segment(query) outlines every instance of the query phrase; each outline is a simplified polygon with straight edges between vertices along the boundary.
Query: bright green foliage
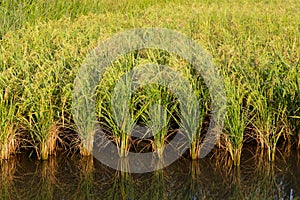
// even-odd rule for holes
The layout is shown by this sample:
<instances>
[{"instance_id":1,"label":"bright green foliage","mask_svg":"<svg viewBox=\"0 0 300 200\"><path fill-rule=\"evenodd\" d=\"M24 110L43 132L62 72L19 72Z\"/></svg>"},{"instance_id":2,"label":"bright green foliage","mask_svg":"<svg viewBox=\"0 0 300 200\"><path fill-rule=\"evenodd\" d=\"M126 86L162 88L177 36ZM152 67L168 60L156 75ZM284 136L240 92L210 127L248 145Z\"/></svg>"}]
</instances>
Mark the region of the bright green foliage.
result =
<instances>
[{"instance_id":1,"label":"bright green foliage","mask_svg":"<svg viewBox=\"0 0 300 200\"><path fill-rule=\"evenodd\" d=\"M81 140L76 137L72 137L60 131L73 126L71 110L71 97L75 76L88 52L100 43L118 32L141 27L160 27L173 29L193 38L211 54L216 65L224 77L224 83L228 100L226 119L221 144L230 154L236 165L240 165L240 156L247 137L255 140L260 148L268 152L269 160L274 160L277 147L283 144L300 147L300 81L299 77L300 67L300 51L299 16L300 5L297 0L273 1L185 1L181 0L171 1L166 0L158 2L153 0L133 1L108 1L80 0L70 1L5 0L0 2L0 135L1 159L6 158L19 147L27 147L29 143L43 160L55 152L56 145L61 137L68 137L70 143L81 147L84 142L91 144L88 149L82 149L81 155L89 155L93 144L91 138L94 133L89 133ZM184 60L162 51L152 49L134 52L116 60L104 75L97 90L96 109L100 124L119 148L119 154L123 157L137 144L130 135L135 123L152 126L152 131L157 133L150 141L152 149L162 155L163 147L172 134L170 130L178 128L179 119L184 120L188 116L180 116L180 107L175 95L165 88L151 85L140 88L128 100L128 111L120 127L114 114L124 108L121 104L113 110L110 103L114 100L113 88L124 74L139 65L147 63L156 63L170 66L189 81L199 101L199 124L192 124L199 129L189 134L191 143L190 153L192 158L197 158L200 150L201 140L205 133L205 126L210 116L210 96L205 86ZM155 108L151 114L150 107Z\"/></svg>"}]
</instances>

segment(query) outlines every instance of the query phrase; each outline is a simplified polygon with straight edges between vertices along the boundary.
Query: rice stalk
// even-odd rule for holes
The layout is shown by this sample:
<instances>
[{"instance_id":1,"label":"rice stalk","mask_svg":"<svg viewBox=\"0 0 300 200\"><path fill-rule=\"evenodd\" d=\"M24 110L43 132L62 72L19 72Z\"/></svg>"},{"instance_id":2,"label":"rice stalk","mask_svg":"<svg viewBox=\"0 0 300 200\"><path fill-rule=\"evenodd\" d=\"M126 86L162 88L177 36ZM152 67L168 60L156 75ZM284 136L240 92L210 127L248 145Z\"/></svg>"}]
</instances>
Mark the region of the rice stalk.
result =
<instances>
[{"instance_id":1,"label":"rice stalk","mask_svg":"<svg viewBox=\"0 0 300 200\"><path fill-rule=\"evenodd\" d=\"M49 81L43 79L45 71L41 74L37 73L35 77L36 78L35 82L29 83L30 87L25 88L22 99L22 113L23 111L22 123L24 127L26 132L29 132L30 136L30 142L36 150L37 155L39 159L43 160L47 160L49 155L55 155L56 146L59 136L59 118L57 110L56 99L52 96L56 91L57 88L51 82L51 76Z\"/></svg>"},{"instance_id":2,"label":"rice stalk","mask_svg":"<svg viewBox=\"0 0 300 200\"><path fill-rule=\"evenodd\" d=\"M244 100L248 92L245 85L238 80L232 80L227 77L224 82L225 82L227 98L227 108L225 119L225 131L224 135L225 139L225 148L230 154L231 158L236 166L240 165L241 156L244 139L244 135L246 127L250 123L249 114L249 109L247 105L243 105Z\"/></svg>"},{"instance_id":3,"label":"rice stalk","mask_svg":"<svg viewBox=\"0 0 300 200\"><path fill-rule=\"evenodd\" d=\"M19 103L15 102L16 98L15 89L14 85L12 84L14 79L9 80L9 75L10 75L7 71L0 75L0 160L7 159L9 158L11 154L15 154L18 147L19 147L18 138L18 117L20 117L18 107Z\"/></svg>"}]
</instances>

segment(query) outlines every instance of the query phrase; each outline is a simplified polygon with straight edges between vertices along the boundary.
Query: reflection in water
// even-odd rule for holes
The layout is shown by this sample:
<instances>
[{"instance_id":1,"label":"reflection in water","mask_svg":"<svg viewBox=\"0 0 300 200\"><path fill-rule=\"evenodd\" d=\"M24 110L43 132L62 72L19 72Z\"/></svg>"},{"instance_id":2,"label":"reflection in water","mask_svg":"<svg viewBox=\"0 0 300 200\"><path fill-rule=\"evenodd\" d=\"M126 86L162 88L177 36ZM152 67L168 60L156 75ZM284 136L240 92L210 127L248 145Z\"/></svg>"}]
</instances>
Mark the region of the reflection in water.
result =
<instances>
[{"instance_id":1,"label":"reflection in water","mask_svg":"<svg viewBox=\"0 0 300 200\"><path fill-rule=\"evenodd\" d=\"M156 200L161 199L260 199L300 199L300 171L299 154L296 152L291 152L289 157L278 158L276 163L264 162L264 155L256 154L247 160L243 160L240 168L235 168L224 156L220 155L220 159L217 163L215 158L211 160L207 158L196 161L192 161L184 159L179 160L170 166L152 173L138 174L133 174L112 170L91 157L67 159L61 156L54 157L46 161L29 160L28 158L20 157L1 163L0 199L100 199L131 200L138 199L145 200L152 199ZM126 159L120 164L123 169L128 167Z\"/></svg>"},{"instance_id":2,"label":"reflection in water","mask_svg":"<svg viewBox=\"0 0 300 200\"><path fill-rule=\"evenodd\" d=\"M14 180L14 176L16 168L16 164L15 160L11 160L10 162L4 161L1 162L1 169L0 186L0 190L1 194L0 198L3 199L14 199L14 194L17 194L17 188L15 187Z\"/></svg>"},{"instance_id":3,"label":"reflection in water","mask_svg":"<svg viewBox=\"0 0 300 200\"><path fill-rule=\"evenodd\" d=\"M35 181L31 184L36 184L36 186L39 186L34 188L36 189L35 194L36 194L35 199L38 199L49 200L53 199L54 190L54 186L59 183L58 182L55 176L56 176L57 170L57 161L55 158L51 157L49 160L41 162L39 164L35 174L39 177L37 185ZM40 177L38 176L40 173ZM34 199L33 197L30 199Z\"/></svg>"},{"instance_id":4,"label":"reflection in water","mask_svg":"<svg viewBox=\"0 0 300 200\"><path fill-rule=\"evenodd\" d=\"M115 171L114 175L111 177L113 181L106 191L103 191L105 195L102 199L125 200L128 199L135 199L133 190L134 186L133 180L130 174L126 172L122 171ZM125 170L128 168L128 163L126 159L126 158L122 160L124 162L120 162L120 169Z\"/></svg>"},{"instance_id":5,"label":"reflection in water","mask_svg":"<svg viewBox=\"0 0 300 200\"><path fill-rule=\"evenodd\" d=\"M71 199L93 199L94 197L94 179L93 175L94 171L94 164L93 157L89 156L88 157L84 157L79 161L78 165L80 173L79 174L79 179L77 182L77 187Z\"/></svg>"},{"instance_id":6,"label":"reflection in water","mask_svg":"<svg viewBox=\"0 0 300 200\"><path fill-rule=\"evenodd\" d=\"M168 176L164 174L164 170L162 169L161 169L163 165L162 161L161 161L156 164L158 165L157 168L160 169L152 173L149 179L146 184L148 186L147 187L144 192L145 193L141 195L141 199L145 200L150 199L156 200L167 199L168 195L168 190L167 186L169 182L170 181Z\"/></svg>"}]
</instances>

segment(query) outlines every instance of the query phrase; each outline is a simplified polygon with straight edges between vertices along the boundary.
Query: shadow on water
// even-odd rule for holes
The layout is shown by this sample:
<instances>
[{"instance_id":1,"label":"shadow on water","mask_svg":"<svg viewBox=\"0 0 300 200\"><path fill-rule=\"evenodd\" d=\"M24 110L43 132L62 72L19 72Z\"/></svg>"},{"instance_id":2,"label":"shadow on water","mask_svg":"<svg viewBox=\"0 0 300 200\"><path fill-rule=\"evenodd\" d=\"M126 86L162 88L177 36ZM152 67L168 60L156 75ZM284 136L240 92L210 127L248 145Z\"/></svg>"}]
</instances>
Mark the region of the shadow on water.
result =
<instances>
[{"instance_id":1,"label":"shadow on water","mask_svg":"<svg viewBox=\"0 0 300 200\"><path fill-rule=\"evenodd\" d=\"M300 199L300 156L299 152L290 152L289 155L278 158L276 163L271 163L264 161L264 155L259 153L253 155L243 156L249 159L243 160L240 168L234 168L233 166L223 154L215 155L213 159L206 158L196 161L192 161L183 158L177 161L168 167L151 173L139 174L133 174L112 170L91 157L67 159L63 156L52 157L47 161L42 162L22 156L3 162L1 165L0 199L96 199L113 199L117 200L150 199L219 199ZM122 167L127 167L125 162Z\"/></svg>"}]
</instances>

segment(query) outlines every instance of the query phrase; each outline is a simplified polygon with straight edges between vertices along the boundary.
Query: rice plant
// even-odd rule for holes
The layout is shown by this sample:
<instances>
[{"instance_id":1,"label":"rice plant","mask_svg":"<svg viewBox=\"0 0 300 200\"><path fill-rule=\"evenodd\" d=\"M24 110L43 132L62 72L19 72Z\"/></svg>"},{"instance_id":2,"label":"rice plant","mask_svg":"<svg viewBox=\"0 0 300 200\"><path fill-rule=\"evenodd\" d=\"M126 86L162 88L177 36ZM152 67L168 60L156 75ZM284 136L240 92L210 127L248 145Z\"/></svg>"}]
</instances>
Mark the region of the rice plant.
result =
<instances>
[{"instance_id":1,"label":"rice plant","mask_svg":"<svg viewBox=\"0 0 300 200\"><path fill-rule=\"evenodd\" d=\"M57 89L51 80L55 77L47 76L47 71L42 71L39 73L35 74L35 81L27 83L30 87L25 88L22 99L22 106L23 114L22 123L24 127L25 131L29 132L30 136L29 141L36 150L38 158L43 160L47 160L49 155L55 154L56 144L59 138L59 120L60 118L57 111L57 106L55 100L53 96L57 90Z\"/></svg>"},{"instance_id":2,"label":"rice plant","mask_svg":"<svg viewBox=\"0 0 300 200\"><path fill-rule=\"evenodd\" d=\"M71 112L71 96L74 79L88 51L115 33L132 28L145 27L166 27L189 35L210 52L223 74L227 74L233 79L227 82L233 84L228 95L244 91L250 91L243 98L246 102L232 98L228 110L226 134L228 145L233 159L237 161L243 144L247 143L241 130L247 128L250 137L257 140L260 148L268 150L270 160L274 160L276 150L285 140L292 149L295 145L300 149L299 98L299 38L298 15L299 5L296 0L267 2L249 1L246 6L237 1L231 2L197 2L193 1L182 4L182 1L170 2L142 1L138 3L131 1L97 1L91 0L66 2L54 1L50 3L45 1L16 1L0 1L0 85L0 105L1 157L6 158L18 148L26 150L29 142L36 150L38 156L42 159L55 152L55 146L61 135L68 137L71 145L75 144L81 147L81 155L91 155L94 133L89 133L79 141L73 135L59 131L74 124ZM163 152L163 145L170 133L166 130L179 124L179 116L183 122L183 128L187 130L191 144L190 155L194 159L198 157L202 139L205 135L205 130L210 110L209 95L205 87L184 60L161 50L154 49L130 53L114 62L97 87L97 114L100 125L104 128L108 137L118 145L120 156L125 157L135 144L130 134L136 123L144 123L141 119L143 114L147 122L151 123L150 118L165 125L159 133L160 126L153 126L153 132L159 132L152 141L154 151ZM146 113L150 110L151 100L138 95L150 94L153 87L140 88L132 94L127 102L117 103L123 95L127 94L125 90L117 91L119 97L112 95L113 89L119 79L136 66L146 63L153 63L169 66L178 71L190 82L198 101L198 114L191 109L194 105L181 106L180 102L172 101L177 98L171 95L151 103L161 104L164 109L154 106L153 113ZM186 121L189 117L199 115L199 121ZM191 101L191 96L185 96L186 103ZM175 118L177 121L170 126L171 118ZM20 144L16 138L23 138ZM116 108L110 103L115 102ZM116 118L116 114L122 117Z\"/></svg>"},{"instance_id":3,"label":"rice plant","mask_svg":"<svg viewBox=\"0 0 300 200\"><path fill-rule=\"evenodd\" d=\"M267 149L268 155L268 159L273 162L275 159L276 148L278 143L279 138L281 137L285 130L285 126L286 114L286 110L280 106L277 109L268 107L265 97L262 96L257 94L257 98L254 100L255 116L253 123L255 130L257 134L257 139L262 149Z\"/></svg>"},{"instance_id":4,"label":"rice plant","mask_svg":"<svg viewBox=\"0 0 300 200\"><path fill-rule=\"evenodd\" d=\"M168 118L166 109L161 105L161 100L159 100L158 103L150 107L150 123L151 131L154 137L154 143L153 148L155 152L157 152L158 157L161 158L163 157L163 153L165 146L165 140L167 137L168 129L167 122L167 118Z\"/></svg>"},{"instance_id":5,"label":"rice plant","mask_svg":"<svg viewBox=\"0 0 300 200\"><path fill-rule=\"evenodd\" d=\"M171 124L178 106L178 103L174 97L174 96L168 89L168 88L162 85L151 85L147 87L143 87L143 91L136 93L139 98L139 102L142 106L143 113L141 115L143 125L146 124L149 129L148 132L150 132L153 137L152 146L153 151L157 153L158 158L162 159L167 139L171 133L169 133L172 128L172 124ZM148 133L144 133L146 137ZM142 140L144 137L142 135Z\"/></svg>"},{"instance_id":6,"label":"rice plant","mask_svg":"<svg viewBox=\"0 0 300 200\"><path fill-rule=\"evenodd\" d=\"M18 147L16 135L17 135L18 123L16 119L18 115L17 114L18 110L17 105L13 103L13 98L9 92L9 88L7 87L4 91L0 91L3 94L0 94L0 149L1 153L0 156L0 160L4 159L8 159L11 154L16 153L17 147Z\"/></svg>"},{"instance_id":7,"label":"rice plant","mask_svg":"<svg viewBox=\"0 0 300 200\"><path fill-rule=\"evenodd\" d=\"M245 84L240 81L235 82L235 79L233 82L230 77L226 77L225 81L227 98L227 108L225 120L225 131L224 135L225 143L225 148L230 154L231 158L234 162L234 166L235 165L239 166L240 164L242 150L244 139L245 130L250 122L249 115L249 110L248 105L244 105L245 98L247 98L247 94L248 92Z\"/></svg>"},{"instance_id":8,"label":"rice plant","mask_svg":"<svg viewBox=\"0 0 300 200\"><path fill-rule=\"evenodd\" d=\"M141 139L151 140L152 148L157 155L162 160L167 139L172 134L170 131L173 127L172 120L174 123L174 115L178 105L176 98L170 87L171 85L170 77L164 72L168 71L166 65L172 58L169 53L158 50L148 50L140 52L141 57L138 61L140 66L137 67L135 76L139 77L138 83L140 86L135 93L133 97L136 103L136 110L139 125L147 125L149 134L150 132L152 137L147 137L147 132L141 135ZM152 64L143 65L143 63L147 63L147 61Z\"/></svg>"},{"instance_id":9,"label":"rice plant","mask_svg":"<svg viewBox=\"0 0 300 200\"><path fill-rule=\"evenodd\" d=\"M20 116L19 109L19 105L16 101L17 95L17 90L14 84L15 79L13 78L10 70L0 72L0 162L3 159L9 159L10 155L16 153L19 146L18 141L21 138L18 138L18 132L19 126L18 119Z\"/></svg>"},{"instance_id":10,"label":"rice plant","mask_svg":"<svg viewBox=\"0 0 300 200\"><path fill-rule=\"evenodd\" d=\"M180 118L180 122L176 120L178 124L180 124L186 135L191 145L189 149L190 153L190 157L194 160L200 158L200 151L201 143L203 139L204 135L201 133L205 115L208 115L209 109L209 97L208 90L203 82L204 81L190 72L193 71L189 68L185 69L184 68L182 73L188 83L183 80L177 85L178 89L182 95L181 94L180 100L180 104L179 109L174 110ZM183 65L187 68L189 66Z\"/></svg>"},{"instance_id":11,"label":"rice plant","mask_svg":"<svg viewBox=\"0 0 300 200\"><path fill-rule=\"evenodd\" d=\"M132 67L130 59L129 61L125 61L125 63L121 61L115 63L115 68L110 68L103 76L102 81L98 84L102 87L97 90L97 103L99 123L104 129L109 131L111 135L110 137L117 145L119 152L119 157L126 157L129 151L130 145L130 135L133 128L135 122L135 118L131 104L131 77L129 74L125 74L126 71Z\"/></svg>"},{"instance_id":12,"label":"rice plant","mask_svg":"<svg viewBox=\"0 0 300 200\"><path fill-rule=\"evenodd\" d=\"M298 105L300 104L300 95L299 97L300 89L300 79L298 75L300 71L299 64L299 62L287 72L286 77L283 81L283 84L286 91L286 94L283 100L287 108L286 115L287 115L287 119L289 123L292 134L288 135L291 136L285 138L288 142L292 144L294 140L298 144L296 145L299 150L300 148L300 109Z\"/></svg>"},{"instance_id":13,"label":"rice plant","mask_svg":"<svg viewBox=\"0 0 300 200\"><path fill-rule=\"evenodd\" d=\"M284 100L286 94L279 77L280 73L280 68L273 67L266 71L262 70L263 75L264 83L258 83L251 89L258 88L255 90L250 92L249 98L249 102L253 109L254 116L253 125L257 134L257 138L262 149L266 148L268 153L268 158L271 162L275 160L276 147L281 136L289 134L289 131L287 121L287 105L285 105Z\"/></svg>"}]
</instances>

